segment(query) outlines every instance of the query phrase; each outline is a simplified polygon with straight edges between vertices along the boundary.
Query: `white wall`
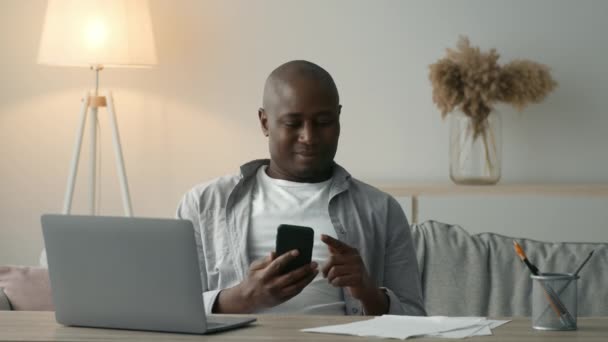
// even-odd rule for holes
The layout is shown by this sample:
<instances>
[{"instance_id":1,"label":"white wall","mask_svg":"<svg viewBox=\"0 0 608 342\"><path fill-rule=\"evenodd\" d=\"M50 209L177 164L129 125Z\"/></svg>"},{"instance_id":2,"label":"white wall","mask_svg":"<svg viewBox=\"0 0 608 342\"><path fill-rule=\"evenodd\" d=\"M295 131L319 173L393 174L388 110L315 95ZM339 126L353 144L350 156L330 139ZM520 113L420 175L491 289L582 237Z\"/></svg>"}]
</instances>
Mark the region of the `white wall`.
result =
<instances>
[{"instance_id":1,"label":"white wall","mask_svg":"<svg viewBox=\"0 0 608 342\"><path fill-rule=\"evenodd\" d=\"M343 129L337 160L361 179L371 181L448 181L447 126L432 103L427 66L444 55L444 48L454 46L460 33L468 35L473 43L485 49L496 47L503 59L528 58L550 65L560 86L543 104L531 106L522 114L502 106L504 133L503 182L608 182L607 136L608 118L605 101L608 90L607 51L608 1L525 0L413 1L170 1L152 0L151 9L160 65L153 69L104 69L100 84L114 91L135 215L171 217L181 194L194 184L235 170L242 162L267 155L266 142L256 123L264 79L273 68L290 59L307 59L318 63L331 72L339 87L344 108L342 118ZM42 245L39 222L40 213L60 211L77 122L80 95L93 84L93 74L86 69L39 66L35 61L46 2L38 0L0 0L0 264L35 264ZM121 215L121 203L105 116L101 122L102 149L101 214ZM84 212L86 205L86 147L75 200L74 213Z\"/></svg>"}]
</instances>

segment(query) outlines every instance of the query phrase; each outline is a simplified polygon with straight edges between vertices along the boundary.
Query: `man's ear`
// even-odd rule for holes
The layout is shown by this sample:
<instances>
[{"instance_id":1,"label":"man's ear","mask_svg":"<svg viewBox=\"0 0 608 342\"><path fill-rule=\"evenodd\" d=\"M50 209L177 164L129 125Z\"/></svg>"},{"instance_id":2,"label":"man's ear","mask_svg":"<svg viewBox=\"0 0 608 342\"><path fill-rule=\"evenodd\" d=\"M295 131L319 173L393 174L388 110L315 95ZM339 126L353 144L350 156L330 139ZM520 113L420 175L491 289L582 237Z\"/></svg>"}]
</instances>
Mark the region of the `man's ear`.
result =
<instances>
[{"instance_id":1,"label":"man's ear","mask_svg":"<svg viewBox=\"0 0 608 342\"><path fill-rule=\"evenodd\" d=\"M258 113L258 115L260 123L261 128L264 135L267 136L269 135L268 130L268 118L264 108L259 108Z\"/></svg>"},{"instance_id":2,"label":"man's ear","mask_svg":"<svg viewBox=\"0 0 608 342\"><path fill-rule=\"evenodd\" d=\"M338 115L340 115L342 107L343 106L339 104L338 107L338 112L337 110Z\"/></svg>"}]
</instances>

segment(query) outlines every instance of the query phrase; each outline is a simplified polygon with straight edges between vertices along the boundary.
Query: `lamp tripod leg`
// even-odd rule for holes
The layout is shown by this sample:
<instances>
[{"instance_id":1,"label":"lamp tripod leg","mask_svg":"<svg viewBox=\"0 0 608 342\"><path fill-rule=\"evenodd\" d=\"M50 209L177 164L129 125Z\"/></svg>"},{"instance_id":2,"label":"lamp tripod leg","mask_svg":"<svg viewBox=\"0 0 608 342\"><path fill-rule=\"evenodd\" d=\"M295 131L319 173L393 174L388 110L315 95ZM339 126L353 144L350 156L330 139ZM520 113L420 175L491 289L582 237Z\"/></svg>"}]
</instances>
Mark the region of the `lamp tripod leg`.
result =
<instances>
[{"instance_id":1,"label":"lamp tripod leg","mask_svg":"<svg viewBox=\"0 0 608 342\"><path fill-rule=\"evenodd\" d=\"M90 122L89 126L90 140L90 144L89 177L89 215L96 215L96 184L97 162L97 137L98 115L98 106L91 106L90 111Z\"/></svg>"},{"instance_id":2,"label":"lamp tripod leg","mask_svg":"<svg viewBox=\"0 0 608 342\"><path fill-rule=\"evenodd\" d=\"M80 122L75 141L73 153L70 166L70 170L67 181L67 185L62 212L65 214L70 214L75 183L77 175L77 171L85 126L86 124L86 119L89 102L89 95L87 91L81 100L80 117Z\"/></svg>"},{"instance_id":3,"label":"lamp tripod leg","mask_svg":"<svg viewBox=\"0 0 608 342\"><path fill-rule=\"evenodd\" d=\"M132 216L132 210L130 197L125 169L121 147L120 138L117 125L112 93L108 91L107 98L107 109L109 113L109 119L112 131L113 143L116 158L117 168L117 175L118 173L121 188L121 192L125 214L125 216Z\"/></svg>"}]
</instances>

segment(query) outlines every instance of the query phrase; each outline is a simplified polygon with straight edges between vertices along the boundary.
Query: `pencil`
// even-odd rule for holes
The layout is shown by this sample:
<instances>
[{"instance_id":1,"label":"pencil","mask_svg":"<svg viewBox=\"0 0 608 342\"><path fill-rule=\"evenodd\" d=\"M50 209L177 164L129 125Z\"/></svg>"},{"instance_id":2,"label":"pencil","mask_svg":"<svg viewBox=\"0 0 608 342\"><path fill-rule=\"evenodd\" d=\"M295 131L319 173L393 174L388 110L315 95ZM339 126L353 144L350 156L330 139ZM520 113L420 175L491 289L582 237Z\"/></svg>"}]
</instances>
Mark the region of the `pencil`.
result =
<instances>
[{"instance_id":1,"label":"pencil","mask_svg":"<svg viewBox=\"0 0 608 342\"><path fill-rule=\"evenodd\" d=\"M545 296L549 303L552 308L563 325L567 326L574 325L574 321L571 315L565 307L557 295L552 288L543 282L541 282ZM538 268L530 262L522 248L516 241L513 241L515 252L528 268L533 275L540 275Z\"/></svg>"},{"instance_id":2,"label":"pencil","mask_svg":"<svg viewBox=\"0 0 608 342\"><path fill-rule=\"evenodd\" d=\"M579 273L589 260L592 256L594 252L594 250L592 250L579 266L577 268L573 274L574 279L571 279L565 284L557 291L557 295L559 298L563 292L578 275ZM542 317L548 308L547 306L541 315Z\"/></svg>"}]
</instances>

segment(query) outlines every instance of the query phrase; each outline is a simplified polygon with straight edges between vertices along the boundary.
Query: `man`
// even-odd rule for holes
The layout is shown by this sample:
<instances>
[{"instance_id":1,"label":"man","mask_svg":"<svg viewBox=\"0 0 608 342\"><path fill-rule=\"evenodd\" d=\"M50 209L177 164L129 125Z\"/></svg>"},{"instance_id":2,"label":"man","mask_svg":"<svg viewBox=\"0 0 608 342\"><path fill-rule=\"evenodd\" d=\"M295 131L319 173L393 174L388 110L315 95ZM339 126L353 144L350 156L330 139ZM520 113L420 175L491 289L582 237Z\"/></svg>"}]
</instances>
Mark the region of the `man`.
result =
<instances>
[{"instance_id":1,"label":"man","mask_svg":"<svg viewBox=\"0 0 608 342\"><path fill-rule=\"evenodd\" d=\"M262 132L268 138L270 160L256 160L242 166L239 174L222 177L194 188L185 195L177 210L177 218L190 219L194 224L203 281L205 306L209 312L223 313L279 312L302 313L368 315L394 314L425 315L418 268L408 223L402 209L394 198L353 178L334 161L340 133L340 106L338 91L330 74L317 65L306 61L291 61L280 66L269 75L264 88L263 105L258 114ZM273 251L277 225L284 223L313 227L317 239L313 248L313 262L283 275L281 269L298 254L296 250L277 257Z\"/></svg>"}]
</instances>

